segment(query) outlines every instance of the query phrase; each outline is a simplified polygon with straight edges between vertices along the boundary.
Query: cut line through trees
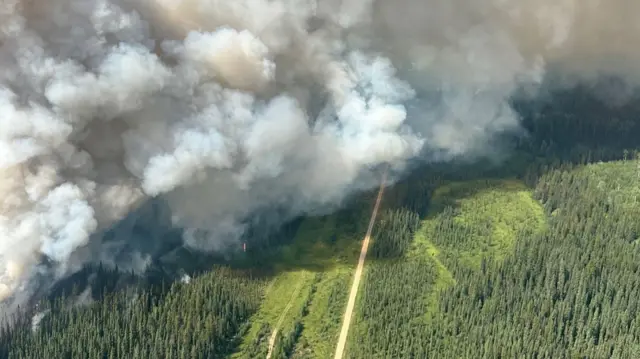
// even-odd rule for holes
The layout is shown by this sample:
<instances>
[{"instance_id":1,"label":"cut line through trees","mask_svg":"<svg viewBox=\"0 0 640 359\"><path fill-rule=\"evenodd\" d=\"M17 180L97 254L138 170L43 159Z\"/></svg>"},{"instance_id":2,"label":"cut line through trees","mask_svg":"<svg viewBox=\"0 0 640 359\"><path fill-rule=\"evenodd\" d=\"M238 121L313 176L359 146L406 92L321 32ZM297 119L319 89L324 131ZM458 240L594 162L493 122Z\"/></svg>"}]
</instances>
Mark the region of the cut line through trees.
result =
<instances>
[{"instance_id":1,"label":"cut line through trees","mask_svg":"<svg viewBox=\"0 0 640 359\"><path fill-rule=\"evenodd\" d=\"M387 174L387 170L385 169L382 176L381 182L376 200L364 239L360 255L354 276L348 301L344 316L341 330L335 353L334 359L342 359L343 354L345 347L356 298L359 289L359 285L363 271L365 261L372 231L383 194Z\"/></svg>"}]
</instances>

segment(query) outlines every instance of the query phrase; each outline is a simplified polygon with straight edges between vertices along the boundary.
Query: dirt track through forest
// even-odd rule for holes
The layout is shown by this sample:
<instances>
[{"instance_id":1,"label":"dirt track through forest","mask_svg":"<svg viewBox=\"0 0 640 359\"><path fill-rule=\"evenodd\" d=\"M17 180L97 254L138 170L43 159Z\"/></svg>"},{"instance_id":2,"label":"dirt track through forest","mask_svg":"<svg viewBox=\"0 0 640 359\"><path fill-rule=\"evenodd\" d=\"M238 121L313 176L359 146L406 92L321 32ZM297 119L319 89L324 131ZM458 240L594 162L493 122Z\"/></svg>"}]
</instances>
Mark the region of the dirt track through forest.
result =
<instances>
[{"instance_id":1,"label":"dirt track through forest","mask_svg":"<svg viewBox=\"0 0 640 359\"><path fill-rule=\"evenodd\" d=\"M298 284L293 291L290 299L285 308L281 314L277 323L270 337L268 345L268 350L267 354L266 359L270 359L274 348L278 333L279 329L283 322L287 313L292 306L295 299L296 298L304 280L305 279L300 279Z\"/></svg>"},{"instance_id":2,"label":"dirt track through forest","mask_svg":"<svg viewBox=\"0 0 640 359\"><path fill-rule=\"evenodd\" d=\"M347 305L343 319L343 322L335 354L334 359L342 359L343 354L345 347L356 298L358 293L360 280L362 275L371 235L372 231L383 194L386 180L386 170L385 170L382 177L381 182L376 201L374 206L366 233L364 239L359 259L355 273Z\"/></svg>"}]
</instances>

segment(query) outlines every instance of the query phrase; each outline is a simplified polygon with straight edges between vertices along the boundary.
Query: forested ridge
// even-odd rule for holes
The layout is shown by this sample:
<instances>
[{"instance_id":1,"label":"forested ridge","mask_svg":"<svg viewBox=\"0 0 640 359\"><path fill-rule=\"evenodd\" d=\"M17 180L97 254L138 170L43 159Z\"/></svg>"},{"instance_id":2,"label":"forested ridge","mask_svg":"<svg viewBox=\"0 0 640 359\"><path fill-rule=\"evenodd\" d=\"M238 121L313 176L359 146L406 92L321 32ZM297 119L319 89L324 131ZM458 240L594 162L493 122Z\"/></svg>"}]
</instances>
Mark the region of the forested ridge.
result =
<instances>
[{"instance_id":1,"label":"forested ridge","mask_svg":"<svg viewBox=\"0 0 640 359\"><path fill-rule=\"evenodd\" d=\"M192 279L188 283L176 282L165 290L155 291L130 289L107 294L95 303L80 304L67 301L62 297L40 305L37 312L43 316L38 323L23 320L15 329L4 333L0 338L0 353L2 357L23 358L208 358L219 357L229 352L236 336L248 318L259 305L262 281L246 277L246 273L237 273L227 268L216 268L207 273ZM97 276L109 275L98 270Z\"/></svg>"},{"instance_id":2,"label":"forested ridge","mask_svg":"<svg viewBox=\"0 0 640 359\"><path fill-rule=\"evenodd\" d=\"M445 207L432 228L423 227L432 245L442 249L436 260L422 257L373 264L368 272L359 313L359 331L351 342L350 358L416 357L451 358L510 358L522 356L532 358L640 358L640 320L636 314L640 305L640 225L637 220L640 210L639 161L628 161L553 170L540 178L533 194L542 204L548 222L546 230L535 233L528 228L517 231L514 249L502 260L495 260L489 255L482 258L479 267L464 261L463 248L478 243L468 243L476 235L470 232L492 230L491 225L469 228L454 219L460 215L450 206ZM416 230L406 219L399 218L396 228L403 225L407 233ZM446 253L448 247L455 247L454 255ZM394 237L378 236L378 240ZM434 294L437 301L428 300Z\"/></svg>"},{"instance_id":3,"label":"forested ridge","mask_svg":"<svg viewBox=\"0 0 640 359\"><path fill-rule=\"evenodd\" d=\"M532 108L517 103L531 136L510 140L511 155L500 163L483 161L430 164L386 191L372 243L346 351L348 358L640 358L640 323L637 315L640 299L640 158L637 151L640 127L627 108L611 114L584 95L558 106L542 105ZM323 219L297 219L265 240L249 240L249 252L224 263L206 264L207 271L176 277L165 276L162 266L154 266L149 276L141 278L98 266L87 268L33 308L24 308L0 334L0 358L262 358L282 301L286 303L297 288L294 307L288 314L271 358L325 358L335 343L339 318L343 311L351 273L346 263L354 263L372 198L370 192L353 201L359 203ZM575 115L564 115L588 103L590 111L583 120Z\"/></svg>"}]
</instances>

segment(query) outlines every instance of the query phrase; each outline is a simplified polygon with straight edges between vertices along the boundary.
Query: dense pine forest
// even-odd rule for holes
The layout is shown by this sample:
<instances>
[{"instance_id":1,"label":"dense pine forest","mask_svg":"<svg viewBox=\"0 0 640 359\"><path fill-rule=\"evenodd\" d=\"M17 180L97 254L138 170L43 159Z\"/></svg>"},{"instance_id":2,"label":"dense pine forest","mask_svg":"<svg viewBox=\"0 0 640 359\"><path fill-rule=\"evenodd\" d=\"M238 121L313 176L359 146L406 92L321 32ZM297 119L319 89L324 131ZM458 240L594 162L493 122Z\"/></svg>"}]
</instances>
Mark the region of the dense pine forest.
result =
<instances>
[{"instance_id":1,"label":"dense pine forest","mask_svg":"<svg viewBox=\"0 0 640 359\"><path fill-rule=\"evenodd\" d=\"M553 103L515 103L530 136L504 139L510 155L502 161L459 161L423 166L386 191L370 251L345 354L348 358L640 358L640 221L640 124L633 104L615 110L607 107L579 91L571 95L557 94ZM352 271L375 193L365 193L336 214L320 218L298 218L277 232L250 239L248 252L222 260L200 261L197 270L170 276L166 265L153 265L146 276L140 277L99 266L85 268L33 307L21 309L0 332L0 358L264 358L272 332L279 328L271 358L326 358L332 356Z\"/></svg>"},{"instance_id":2,"label":"dense pine forest","mask_svg":"<svg viewBox=\"0 0 640 359\"><path fill-rule=\"evenodd\" d=\"M576 167L569 166L551 171L541 177L535 189L535 197L541 203L548 222L541 231L530 225L522 226L515 234L514 247L501 259L489 252L475 262L468 256L482 250L477 243L498 225L488 220L484 225L471 227L459 219L468 214L448 205L425 227L418 229L440 253L434 259L418 256L382 263L373 263L368 271L359 313L359 332L353 337L350 356L354 358L510 358L524 356L534 358L640 358L640 323L637 314L640 303L640 225L637 220L640 210L640 161L624 161ZM378 240L396 241L416 231L411 214L390 217L397 229L403 227L406 234L378 235ZM519 221L536 222L536 216L532 213ZM478 207L491 203L476 203Z\"/></svg>"},{"instance_id":3,"label":"dense pine forest","mask_svg":"<svg viewBox=\"0 0 640 359\"><path fill-rule=\"evenodd\" d=\"M95 303L73 303L61 297L40 306L34 316L40 320L20 323L16 328L2 334L2 356L21 358L211 358L228 353L235 337L259 304L262 281L250 278L249 274L235 272L226 268L218 268L191 280L177 282L154 296L152 291L132 288L107 294ZM106 277L111 275L98 268L94 274Z\"/></svg>"}]
</instances>

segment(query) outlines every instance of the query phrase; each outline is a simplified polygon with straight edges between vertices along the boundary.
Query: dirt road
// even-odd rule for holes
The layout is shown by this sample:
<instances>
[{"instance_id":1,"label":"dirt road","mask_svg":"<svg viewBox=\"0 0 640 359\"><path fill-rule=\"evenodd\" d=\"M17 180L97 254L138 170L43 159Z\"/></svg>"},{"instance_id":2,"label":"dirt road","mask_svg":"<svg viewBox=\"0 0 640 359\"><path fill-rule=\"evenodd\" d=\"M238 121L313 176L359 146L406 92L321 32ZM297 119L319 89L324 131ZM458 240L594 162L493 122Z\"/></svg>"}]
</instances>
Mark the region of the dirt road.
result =
<instances>
[{"instance_id":1,"label":"dirt road","mask_svg":"<svg viewBox=\"0 0 640 359\"><path fill-rule=\"evenodd\" d=\"M284 320L288 311L289 311L293 304L295 299L296 298L304 280L302 278L298 284L293 291L290 299L285 308L281 314L277 323L270 337L268 345L268 351L265 359L270 359L274 348L277 337L278 331Z\"/></svg>"},{"instance_id":2,"label":"dirt road","mask_svg":"<svg viewBox=\"0 0 640 359\"><path fill-rule=\"evenodd\" d=\"M375 204L373 209L368 227L364 239L359 259L355 273L347 305L343 319L343 322L335 354L334 359L342 359L348 333L358 291L366 257L372 231L383 194L386 177L386 170L383 175Z\"/></svg>"}]
</instances>

